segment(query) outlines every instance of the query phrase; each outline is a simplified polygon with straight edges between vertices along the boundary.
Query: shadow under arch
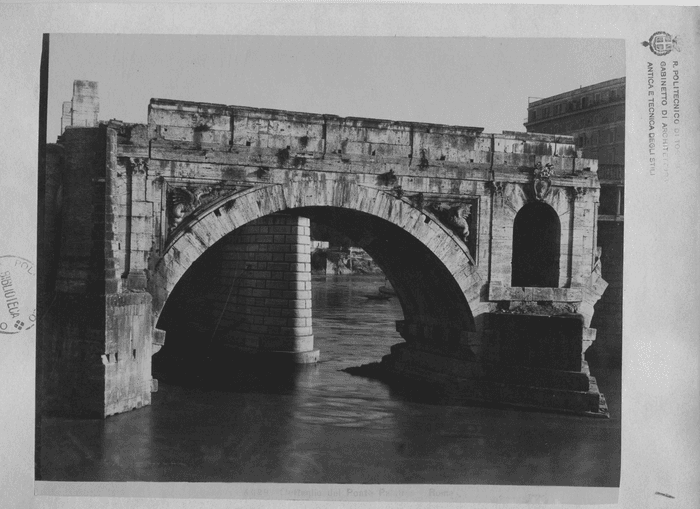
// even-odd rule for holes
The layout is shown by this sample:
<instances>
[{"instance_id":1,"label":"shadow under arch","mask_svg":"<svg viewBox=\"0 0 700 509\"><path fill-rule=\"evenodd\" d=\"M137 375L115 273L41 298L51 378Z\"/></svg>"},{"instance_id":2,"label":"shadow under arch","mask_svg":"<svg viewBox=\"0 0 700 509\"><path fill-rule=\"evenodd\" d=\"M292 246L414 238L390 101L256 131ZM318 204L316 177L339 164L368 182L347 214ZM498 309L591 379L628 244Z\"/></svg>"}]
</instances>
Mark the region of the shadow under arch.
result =
<instances>
[{"instance_id":1,"label":"shadow under arch","mask_svg":"<svg viewBox=\"0 0 700 509\"><path fill-rule=\"evenodd\" d=\"M465 295L441 259L414 236L405 230L379 217L349 209L321 207L307 207L289 211L335 229L346 235L367 252L382 270L394 288L402 307L405 318L424 323L449 324L452 328L462 330L474 330L474 320Z\"/></svg>"},{"instance_id":2,"label":"shadow under arch","mask_svg":"<svg viewBox=\"0 0 700 509\"><path fill-rule=\"evenodd\" d=\"M561 223L558 215L554 208L544 202L534 202L524 205L518 212L513 223L512 270L511 287L559 287L561 231Z\"/></svg>"},{"instance_id":3,"label":"shadow under arch","mask_svg":"<svg viewBox=\"0 0 700 509\"><path fill-rule=\"evenodd\" d=\"M383 270L396 289L406 318L423 325L448 327L453 330L474 330L474 317L470 308L480 300L480 279L465 253L466 246L442 226L409 203L379 190L343 181L312 181L260 187L240 192L224 198L196 213L173 238L151 272L149 288L154 298L154 323L158 323L166 301L180 279L206 251L230 233L258 218L282 212L307 217L322 224L327 224L350 237L366 250Z\"/></svg>"}]
</instances>

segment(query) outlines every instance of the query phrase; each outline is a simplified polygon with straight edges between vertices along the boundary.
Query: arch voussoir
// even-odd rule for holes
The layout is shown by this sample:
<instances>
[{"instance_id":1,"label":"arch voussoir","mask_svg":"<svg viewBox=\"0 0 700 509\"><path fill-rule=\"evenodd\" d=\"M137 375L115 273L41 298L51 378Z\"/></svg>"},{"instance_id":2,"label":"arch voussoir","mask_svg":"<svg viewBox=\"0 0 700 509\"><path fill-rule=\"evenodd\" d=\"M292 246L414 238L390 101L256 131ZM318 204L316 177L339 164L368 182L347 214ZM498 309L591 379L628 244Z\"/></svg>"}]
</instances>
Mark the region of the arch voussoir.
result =
<instances>
[{"instance_id":1,"label":"arch voussoir","mask_svg":"<svg viewBox=\"0 0 700 509\"><path fill-rule=\"evenodd\" d=\"M373 207L379 200L384 199L384 195L385 194L373 189L369 188L364 190L366 191L361 194L358 203L358 210L369 214L373 214Z\"/></svg>"},{"instance_id":2,"label":"arch voussoir","mask_svg":"<svg viewBox=\"0 0 700 509\"><path fill-rule=\"evenodd\" d=\"M267 188L268 192L263 195L263 200L260 201L259 207L261 216L268 215L288 208L284 194L281 190L281 186L277 185Z\"/></svg>"},{"instance_id":3,"label":"arch voussoir","mask_svg":"<svg viewBox=\"0 0 700 509\"><path fill-rule=\"evenodd\" d=\"M393 222L403 228L410 231L410 224L417 225L419 220L424 214L403 201L399 201L399 205L398 210L394 209L394 216L392 219Z\"/></svg>"},{"instance_id":4,"label":"arch voussoir","mask_svg":"<svg viewBox=\"0 0 700 509\"><path fill-rule=\"evenodd\" d=\"M241 226L258 218L263 216L258 201L265 192L269 192L264 187L264 192L259 191L246 193L237 202L235 207L240 214L241 220Z\"/></svg>"},{"instance_id":5,"label":"arch voussoir","mask_svg":"<svg viewBox=\"0 0 700 509\"><path fill-rule=\"evenodd\" d=\"M377 193L376 199L368 203L367 209L366 211L371 214L379 217L383 217L381 212L386 206L387 196L383 193Z\"/></svg>"},{"instance_id":6,"label":"arch voussoir","mask_svg":"<svg viewBox=\"0 0 700 509\"><path fill-rule=\"evenodd\" d=\"M214 215L208 215L200 221L192 228L192 232L199 240L203 245L209 247L215 243L227 233L226 226Z\"/></svg>"},{"instance_id":7,"label":"arch voussoir","mask_svg":"<svg viewBox=\"0 0 700 509\"><path fill-rule=\"evenodd\" d=\"M164 300L187 270L201 254L232 231L263 216L297 208L326 207L336 207L358 211L380 218L397 226L418 240L440 260L449 274L454 275L457 286L465 293L465 303L476 299L470 293L471 280L456 275L472 269L461 245L436 222L424 220L424 214L407 201L396 198L381 190L360 185L351 180L296 180L283 184L269 185L243 191L230 197L201 216L174 240L163 255L154 276L157 280L153 286L158 294L154 313L160 313Z\"/></svg>"},{"instance_id":8,"label":"arch voussoir","mask_svg":"<svg viewBox=\"0 0 700 509\"><path fill-rule=\"evenodd\" d=\"M194 233L194 229L198 227L195 225L189 232L185 232L177 239L176 244L171 247L166 254L171 256L173 261L179 264L185 261L186 265L190 265L210 246L206 246L198 236Z\"/></svg>"}]
</instances>

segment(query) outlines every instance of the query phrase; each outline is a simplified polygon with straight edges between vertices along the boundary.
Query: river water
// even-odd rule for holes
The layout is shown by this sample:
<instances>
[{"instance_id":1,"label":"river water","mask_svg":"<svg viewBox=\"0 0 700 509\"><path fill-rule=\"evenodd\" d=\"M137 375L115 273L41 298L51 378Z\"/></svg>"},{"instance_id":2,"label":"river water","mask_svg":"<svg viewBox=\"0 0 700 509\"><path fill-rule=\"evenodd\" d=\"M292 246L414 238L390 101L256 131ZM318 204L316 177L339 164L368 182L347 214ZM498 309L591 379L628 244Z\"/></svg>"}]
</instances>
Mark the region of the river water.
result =
<instances>
[{"instance_id":1,"label":"river water","mask_svg":"<svg viewBox=\"0 0 700 509\"><path fill-rule=\"evenodd\" d=\"M401 337L395 331L394 321L403 317L397 298L384 301L366 299L384 282L377 276L313 276L313 296L315 346L321 350L321 363L289 373L263 373L244 382L232 372L223 376L230 382L197 386L162 380L151 406L102 420L43 418L42 426L41 477L45 480L108 481L175 481L333 483L508 484L578 486L619 486L620 461L620 370L593 370L609 404L612 419L604 419L479 406L450 406L372 379L349 375L340 369L380 360Z\"/></svg>"}]
</instances>

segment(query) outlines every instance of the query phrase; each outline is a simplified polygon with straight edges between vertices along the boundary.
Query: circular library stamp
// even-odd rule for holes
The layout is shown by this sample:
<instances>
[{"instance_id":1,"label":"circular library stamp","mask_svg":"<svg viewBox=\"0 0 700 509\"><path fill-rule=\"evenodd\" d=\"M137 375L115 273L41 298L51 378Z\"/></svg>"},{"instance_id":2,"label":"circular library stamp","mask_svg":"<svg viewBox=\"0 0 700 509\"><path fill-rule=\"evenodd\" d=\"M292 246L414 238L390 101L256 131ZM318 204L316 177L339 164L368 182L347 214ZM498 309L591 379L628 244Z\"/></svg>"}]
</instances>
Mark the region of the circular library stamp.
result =
<instances>
[{"instance_id":1,"label":"circular library stamp","mask_svg":"<svg viewBox=\"0 0 700 509\"><path fill-rule=\"evenodd\" d=\"M36 321L36 275L34 263L18 256L6 255L0 257L0 334L13 334L29 329L35 325Z\"/></svg>"}]
</instances>

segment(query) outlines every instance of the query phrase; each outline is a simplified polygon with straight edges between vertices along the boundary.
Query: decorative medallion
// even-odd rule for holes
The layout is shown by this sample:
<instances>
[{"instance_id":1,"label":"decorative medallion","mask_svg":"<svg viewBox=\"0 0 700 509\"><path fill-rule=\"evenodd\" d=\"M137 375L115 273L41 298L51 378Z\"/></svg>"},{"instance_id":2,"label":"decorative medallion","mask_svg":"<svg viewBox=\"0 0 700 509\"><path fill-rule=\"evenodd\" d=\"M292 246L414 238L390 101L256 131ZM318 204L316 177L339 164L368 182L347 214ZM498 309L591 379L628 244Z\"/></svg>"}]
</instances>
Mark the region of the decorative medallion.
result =
<instances>
[{"instance_id":1,"label":"decorative medallion","mask_svg":"<svg viewBox=\"0 0 700 509\"><path fill-rule=\"evenodd\" d=\"M538 162L535 165L533 172L533 185L535 197L538 201L543 201L550 189L551 185L551 178L554 174L553 166L549 163L545 164L543 168L542 163Z\"/></svg>"}]
</instances>

